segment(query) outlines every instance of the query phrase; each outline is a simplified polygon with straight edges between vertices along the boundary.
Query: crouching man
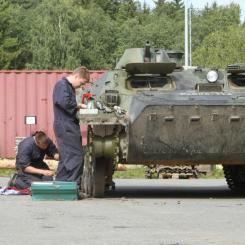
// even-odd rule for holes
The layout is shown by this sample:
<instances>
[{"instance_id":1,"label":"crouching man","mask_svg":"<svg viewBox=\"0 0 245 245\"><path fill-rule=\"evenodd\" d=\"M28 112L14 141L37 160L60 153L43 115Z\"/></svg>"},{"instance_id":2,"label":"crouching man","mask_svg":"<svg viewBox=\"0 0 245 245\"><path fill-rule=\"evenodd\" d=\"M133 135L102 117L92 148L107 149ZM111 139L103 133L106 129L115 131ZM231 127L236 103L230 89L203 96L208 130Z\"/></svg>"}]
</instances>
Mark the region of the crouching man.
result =
<instances>
[{"instance_id":1,"label":"crouching man","mask_svg":"<svg viewBox=\"0 0 245 245\"><path fill-rule=\"evenodd\" d=\"M30 188L32 181L52 181L53 179L54 172L50 170L47 164L43 160L46 155L57 160L59 159L58 151L56 147L52 141L44 132L38 131L33 135L24 139L18 146L18 152L16 158L16 163L17 175L11 181L10 185L20 189Z\"/></svg>"}]
</instances>

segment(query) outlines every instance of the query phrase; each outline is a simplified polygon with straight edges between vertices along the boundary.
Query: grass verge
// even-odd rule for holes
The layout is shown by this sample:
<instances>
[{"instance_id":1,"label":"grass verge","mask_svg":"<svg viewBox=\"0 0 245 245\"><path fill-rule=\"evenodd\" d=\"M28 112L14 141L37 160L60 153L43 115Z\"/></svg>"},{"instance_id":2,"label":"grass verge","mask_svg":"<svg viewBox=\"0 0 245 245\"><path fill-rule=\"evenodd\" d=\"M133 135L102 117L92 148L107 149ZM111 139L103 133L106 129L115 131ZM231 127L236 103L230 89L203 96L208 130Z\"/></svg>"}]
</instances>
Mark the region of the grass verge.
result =
<instances>
[{"instance_id":1,"label":"grass verge","mask_svg":"<svg viewBox=\"0 0 245 245\"><path fill-rule=\"evenodd\" d=\"M224 176L223 169L214 169L210 174L204 175L200 175L199 178L208 179L219 179L224 178Z\"/></svg>"},{"instance_id":2,"label":"grass verge","mask_svg":"<svg viewBox=\"0 0 245 245\"><path fill-rule=\"evenodd\" d=\"M0 169L0 177L9 177L11 174L15 172L15 169Z\"/></svg>"},{"instance_id":3,"label":"grass verge","mask_svg":"<svg viewBox=\"0 0 245 245\"><path fill-rule=\"evenodd\" d=\"M139 167L135 168L129 169L125 171L115 171L113 178L126 179L144 179L145 177L145 172L146 168L144 167ZM215 169L215 170L210 173L211 174L204 175L200 175L199 178L202 179L217 179L224 178L223 170L221 169ZM15 172L15 169L0 169L0 177L8 177L13 173Z\"/></svg>"},{"instance_id":4,"label":"grass verge","mask_svg":"<svg viewBox=\"0 0 245 245\"><path fill-rule=\"evenodd\" d=\"M145 170L147 170L143 167L139 167L135 168L129 169L125 171L115 171L114 176L113 174L113 178L126 179L144 179L145 177Z\"/></svg>"}]
</instances>

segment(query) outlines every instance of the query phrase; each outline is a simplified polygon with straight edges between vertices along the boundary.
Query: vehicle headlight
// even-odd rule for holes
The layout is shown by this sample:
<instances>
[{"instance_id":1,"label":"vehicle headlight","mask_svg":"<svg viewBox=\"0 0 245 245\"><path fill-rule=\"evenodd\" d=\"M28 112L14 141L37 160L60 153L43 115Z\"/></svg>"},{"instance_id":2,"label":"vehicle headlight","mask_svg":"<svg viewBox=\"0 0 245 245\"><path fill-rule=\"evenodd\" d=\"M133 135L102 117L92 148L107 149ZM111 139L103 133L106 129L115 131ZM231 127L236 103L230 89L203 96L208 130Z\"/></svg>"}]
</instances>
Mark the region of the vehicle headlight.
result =
<instances>
[{"instance_id":1,"label":"vehicle headlight","mask_svg":"<svg viewBox=\"0 0 245 245\"><path fill-rule=\"evenodd\" d=\"M213 83L217 81L218 79L218 72L215 70L210 70L207 74L206 79L207 77L208 82Z\"/></svg>"}]
</instances>

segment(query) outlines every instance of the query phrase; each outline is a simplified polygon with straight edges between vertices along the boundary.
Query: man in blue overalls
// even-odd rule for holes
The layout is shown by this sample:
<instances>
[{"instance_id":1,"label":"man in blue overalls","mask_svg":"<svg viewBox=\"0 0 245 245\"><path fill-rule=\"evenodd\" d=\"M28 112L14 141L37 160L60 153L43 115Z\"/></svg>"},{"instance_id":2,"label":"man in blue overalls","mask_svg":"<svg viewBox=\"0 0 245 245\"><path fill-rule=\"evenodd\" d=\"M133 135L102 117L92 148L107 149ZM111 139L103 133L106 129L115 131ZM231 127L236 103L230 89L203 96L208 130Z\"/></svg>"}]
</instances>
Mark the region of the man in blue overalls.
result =
<instances>
[{"instance_id":1,"label":"man in blue overalls","mask_svg":"<svg viewBox=\"0 0 245 245\"><path fill-rule=\"evenodd\" d=\"M21 189L30 188L32 181L52 181L53 179L54 172L50 170L47 164L43 160L46 155L55 159L58 160L59 158L58 150L52 141L45 133L41 131L37 131L37 132L21 141L18 146L18 152L16 158L16 168L18 173L14 177L14 178L10 180L9 185Z\"/></svg>"},{"instance_id":2,"label":"man in blue overalls","mask_svg":"<svg viewBox=\"0 0 245 245\"><path fill-rule=\"evenodd\" d=\"M53 91L54 122L54 130L56 137L59 149L60 154L60 158L56 175L56 180L63 181L72 181L76 182L80 186L81 177L83 169L83 156L82 141L80 129L79 121L76 116L77 111L82 108L86 108L86 105L78 105L76 101L76 94L75 89L77 89L89 82L90 76L88 69L85 67L80 67L75 70L72 74L59 80L56 84Z\"/></svg>"}]
</instances>

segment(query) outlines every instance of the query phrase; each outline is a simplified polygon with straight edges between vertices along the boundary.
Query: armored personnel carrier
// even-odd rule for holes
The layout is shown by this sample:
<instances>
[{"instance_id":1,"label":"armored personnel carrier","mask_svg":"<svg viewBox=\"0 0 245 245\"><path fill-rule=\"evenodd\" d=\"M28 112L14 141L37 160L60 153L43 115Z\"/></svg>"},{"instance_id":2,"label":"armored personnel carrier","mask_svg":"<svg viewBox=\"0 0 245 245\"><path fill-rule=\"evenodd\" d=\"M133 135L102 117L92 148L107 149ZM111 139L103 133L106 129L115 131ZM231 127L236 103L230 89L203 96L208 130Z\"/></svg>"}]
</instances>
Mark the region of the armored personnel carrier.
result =
<instances>
[{"instance_id":1,"label":"armored personnel carrier","mask_svg":"<svg viewBox=\"0 0 245 245\"><path fill-rule=\"evenodd\" d=\"M82 182L82 187L87 194L96 197L102 197L106 187L114 187L112 179L114 170L118 163L150 165L155 164L173 166L181 164L185 165L206 164L223 164L224 173L229 187L233 190L245 190L245 64L239 64L229 65L226 70L199 68L201 67L182 67L182 53L177 51L170 51L159 48L151 48L147 42L145 48L134 48L126 50L114 69L109 71L91 87L91 93L96 96L90 98L88 109L80 110L79 115L80 122L87 125L87 144Z\"/></svg>"}]
</instances>

